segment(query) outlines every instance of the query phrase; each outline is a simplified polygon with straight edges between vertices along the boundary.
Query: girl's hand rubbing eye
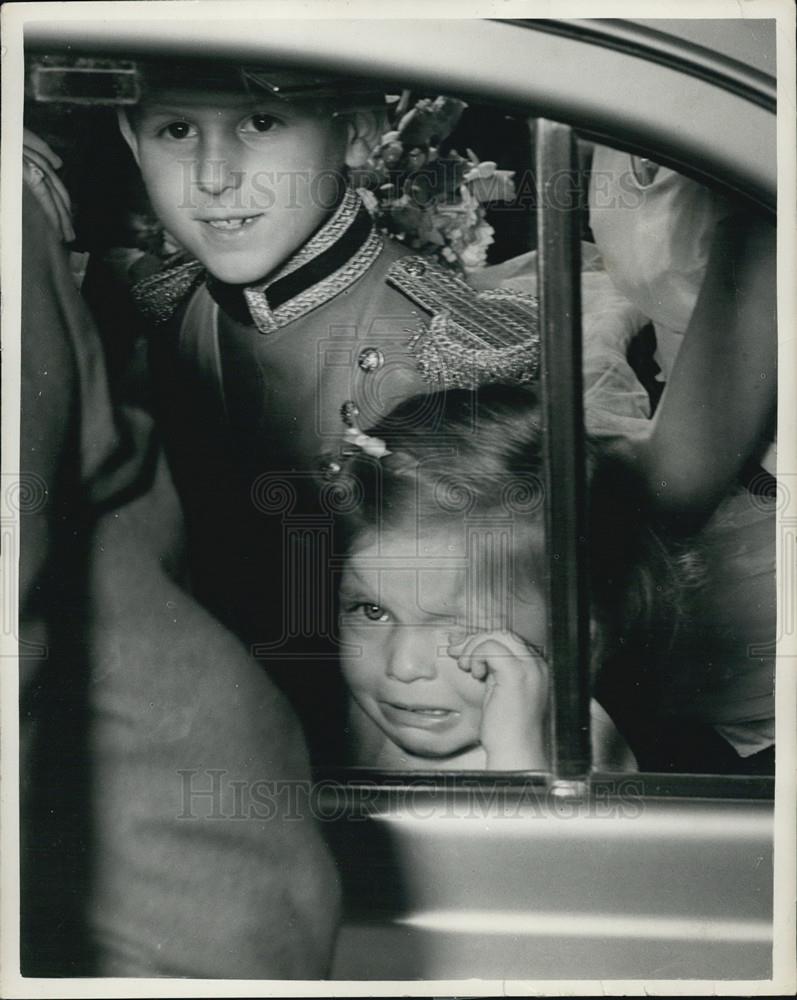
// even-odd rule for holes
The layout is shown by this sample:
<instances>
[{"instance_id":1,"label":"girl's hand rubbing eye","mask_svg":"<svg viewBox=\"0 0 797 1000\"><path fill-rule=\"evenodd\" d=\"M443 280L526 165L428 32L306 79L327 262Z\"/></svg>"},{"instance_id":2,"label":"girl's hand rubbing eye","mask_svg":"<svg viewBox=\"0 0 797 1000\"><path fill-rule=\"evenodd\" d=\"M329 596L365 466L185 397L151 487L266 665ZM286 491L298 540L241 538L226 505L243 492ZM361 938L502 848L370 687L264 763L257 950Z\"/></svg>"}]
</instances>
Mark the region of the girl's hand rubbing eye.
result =
<instances>
[{"instance_id":1,"label":"girl's hand rubbing eye","mask_svg":"<svg viewBox=\"0 0 797 1000\"><path fill-rule=\"evenodd\" d=\"M509 631L491 631L472 634L449 645L449 655L456 659L460 668L486 684L481 731L481 742L486 752L488 769L509 770L532 770L548 768L546 725L548 713L549 679L548 666L541 654L527 645L520 637Z\"/></svg>"}]
</instances>

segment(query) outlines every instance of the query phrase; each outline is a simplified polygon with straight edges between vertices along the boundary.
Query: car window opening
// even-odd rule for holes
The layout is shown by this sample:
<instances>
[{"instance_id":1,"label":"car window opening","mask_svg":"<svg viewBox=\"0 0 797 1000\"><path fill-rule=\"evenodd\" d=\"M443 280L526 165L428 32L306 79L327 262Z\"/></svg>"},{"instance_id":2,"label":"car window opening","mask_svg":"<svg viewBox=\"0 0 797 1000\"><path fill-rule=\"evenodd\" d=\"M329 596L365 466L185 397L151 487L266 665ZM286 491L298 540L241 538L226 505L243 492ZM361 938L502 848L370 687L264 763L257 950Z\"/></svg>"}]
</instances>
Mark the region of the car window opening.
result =
<instances>
[{"instance_id":1,"label":"car window opening","mask_svg":"<svg viewBox=\"0 0 797 1000\"><path fill-rule=\"evenodd\" d=\"M544 431L542 437L544 546L546 623L544 639L529 641L529 650L542 649L549 660L549 744L546 754L526 755L536 766L518 765L512 755L505 757L506 767L488 766L488 770L513 770L546 773L549 781L583 783L593 771L604 770L602 760L593 760L596 719L592 698L598 690L598 700L612 718L615 704L626 713L623 723L633 729L636 705L611 687L627 682L628 673L618 679L597 669L598 651L593 630L591 558L595 535L592 526L590 491L587 487L590 444L586 424L581 285L595 270L599 255L593 241L605 243L613 237L600 213L593 214L603 192L600 186L624 155L629 161L627 182L637 196L656 186L663 173L675 174L647 157L623 154L608 147L595 147L567 124L534 117L515 116L501 116L501 147L517 152L520 128L524 126L525 153L519 186L532 177L534 190L528 200L518 197L517 203L527 206L525 240L518 224L519 212L509 225L497 212L491 217L502 230L502 255L526 248L523 274L515 273L488 291L504 295L504 288L524 288L533 279L536 306L514 305L513 330L539 323L539 359L521 352L512 358L513 372L523 374L523 365L539 363L540 414ZM121 155L111 141L108 148L124 187L130 191L130 203L122 220L122 199L115 199L118 218L113 224L101 220L90 197L78 198L85 231L91 234L81 245L93 249L91 240L98 238L99 253L95 254L84 289L104 327L117 319L114 297L121 292L118 269L144 282L177 252L163 226L154 219L126 150ZM47 116L55 108L58 113L50 120L60 126L69 120L63 109L76 112L72 123L77 130L95 104L128 104L136 98L135 88L129 87L129 63L112 64L122 75L119 80L106 74L113 61L84 60L75 73L64 73L44 58L40 63L35 92L41 105L28 108L30 124L47 132ZM300 516L295 522L286 516L284 544L291 550L289 571L299 574L287 582L293 605L285 627L294 639L317 627L332 633L338 610L330 590L320 594L306 575L308 535ZM436 299L431 307L423 265L410 258L393 268L386 282L416 306L458 317L455 304L462 289L435 290ZM407 157L403 168L414 180L422 198L435 191L423 189L423 183L439 180L430 170L433 164L422 128L415 142L398 152L388 144L380 152L383 168L396 172L389 156ZM732 770L732 757L723 756L724 745L758 748L766 742L768 730L739 732L732 723L718 729L719 738L696 744L709 749L707 771L713 759ZM450 143L440 143L439 155L464 175L500 186L505 183L504 171L467 149L468 162ZM378 603L376 591L353 600L349 623L360 617L370 624L369 640L376 634L373 627L390 619L390 612ZM437 122L455 120L465 104L451 97L421 100L419 106ZM407 712L435 723L449 707L397 701L388 705L388 711L405 720ZM367 439L361 432L368 423L361 401L346 400L340 412L348 433ZM317 714L328 693L338 707L342 696L331 691L327 666L308 667L309 686L318 681ZM386 362L386 352L375 343L357 354L357 371L378 373ZM468 109L470 130L463 135L477 136L501 115L494 107ZM452 247L462 264L483 263L490 244L480 236L469 248ZM283 653L279 643L260 642L251 644L256 657L270 663ZM653 407L663 388L654 364L643 386ZM120 355L121 337L119 342L105 344L113 376L127 360ZM659 354L666 358L665 344L666 324L656 321L648 330L656 339ZM486 331L496 322L489 305L480 305L476 315ZM462 519L476 546L480 543L479 515ZM419 366L434 372L433 352L423 347L423 338L418 352ZM104 242L128 247L126 253L101 261ZM379 447L391 452L378 432L364 448L375 456ZM494 596L510 593L512 581L494 579L489 583L496 588ZM334 540L332 534L315 538L318 559ZM345 575L345 559L332 567L338 584ZM358 102L374 99L367 86L358 88ZM329 718L318 729L323 743L333 725ZM90 69L86 79L98 81L98 92L80 82ZM406 114L409 91L403 93L398 106ZM460 361L453 354L445 360L452 372ZM507 544L494 531L489 545ZM138 337L140 332L133 323L124 336ZM479 289L479 270L473 269L471 281ZM433 611L442 622L446 617L445 607ZM264 493L270 486L264 479L257 487ZM294 661L286 657L286 674L292 670ZM474 771L480 769L476 758L468 758ZM305 599L309 593L320 602L317 606ZM695 204L710 203L714 193ZM338 758L326 757L337 769ZM471 770L463 757L462 772ZM506 262L500 261L494 269L498 273ZM644 360L633 370L639 375ZM472 593L467 601L479 603ZM364 759L358 759L355 766L364 766ZM395 762L389 769L402 770ZM353 589L344 579L343 588ZM213 293L223 297L223 288Z\"/></svg>"}]
</instances>

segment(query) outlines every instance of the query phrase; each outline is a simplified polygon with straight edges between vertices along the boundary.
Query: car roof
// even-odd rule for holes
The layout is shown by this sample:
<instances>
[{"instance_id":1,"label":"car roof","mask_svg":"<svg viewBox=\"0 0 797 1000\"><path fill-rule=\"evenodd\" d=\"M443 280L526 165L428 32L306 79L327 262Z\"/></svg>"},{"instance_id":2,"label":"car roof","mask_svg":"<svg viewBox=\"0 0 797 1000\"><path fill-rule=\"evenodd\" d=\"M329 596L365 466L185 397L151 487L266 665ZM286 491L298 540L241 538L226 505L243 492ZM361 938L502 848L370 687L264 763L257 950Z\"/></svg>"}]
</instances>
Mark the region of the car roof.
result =
<instances>
[{"instance_id":1,"label":"car roof","mask_svg":"<svg viewBox=\"0 0 797 1000\"><path fill-rule=\"evenodd\" d=\"M698 45L727 58L735 60L772 77L776 75L776 40L774 19L747 18L725 19L714 18L676 19L632 19L628 23L669 35L681 41L685 41Z\"/></svg>"}]
</instances>

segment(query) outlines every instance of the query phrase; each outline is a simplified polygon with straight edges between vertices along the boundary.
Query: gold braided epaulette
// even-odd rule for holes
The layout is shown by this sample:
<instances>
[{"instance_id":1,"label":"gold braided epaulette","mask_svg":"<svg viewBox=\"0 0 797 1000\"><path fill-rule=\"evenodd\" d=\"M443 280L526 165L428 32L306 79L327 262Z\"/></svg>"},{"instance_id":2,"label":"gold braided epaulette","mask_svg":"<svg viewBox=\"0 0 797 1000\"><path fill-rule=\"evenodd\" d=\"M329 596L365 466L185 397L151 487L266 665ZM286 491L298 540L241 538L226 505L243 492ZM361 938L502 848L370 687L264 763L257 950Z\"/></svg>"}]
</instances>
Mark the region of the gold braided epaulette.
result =
<instances>
[{"instance_id":1,"label":"gold braided epaulette","mask_svg":"<svg viewBox=\"0 0 797 1000\"><path fill-rule=\"evenodd\" d=\"M197 260L192 259L157 273L138 282L130 289L133 299L140 311L148 318L157 323L166 322L172 317L180 305L205 278L206 272L202 264Z\"/></svg>"},{"instance_id":2,"label":"gold braided epaulette","mask_svg":"<svg viewBox=\"0 0 797 1000\"><path fill-rule=\"evenodd\" d=\"M420 373L426 381L450 387L474 388L488 381L529 382L536 377L539 365L538 303L535 297L501 289L476 292L465 281L435 262L421 256L406 256L393 263L388 272L386 281L430 315L430 321L410 340L409 351L416 358Z\"/></svg>"}]
</instances>

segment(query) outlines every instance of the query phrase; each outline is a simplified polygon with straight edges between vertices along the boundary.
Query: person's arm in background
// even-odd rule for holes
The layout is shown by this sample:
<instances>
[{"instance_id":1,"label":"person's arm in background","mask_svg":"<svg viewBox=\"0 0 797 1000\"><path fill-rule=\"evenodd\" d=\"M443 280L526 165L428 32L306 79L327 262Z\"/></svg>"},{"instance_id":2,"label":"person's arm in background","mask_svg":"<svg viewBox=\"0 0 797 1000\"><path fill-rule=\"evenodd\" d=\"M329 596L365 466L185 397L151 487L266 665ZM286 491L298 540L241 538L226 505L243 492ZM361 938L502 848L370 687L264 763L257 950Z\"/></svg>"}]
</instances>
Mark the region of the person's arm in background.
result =
<instances>
[{"instance_id":1,"label":"person's arm in background","mask_svg":"<svg viewBox=\"0 0 797 1000\"><path fill-rule=\"evenodd\" d=\"M631 447L656 513L682 527L698 525L708 517L735 481L744 463L759 450L775 404L777 381L775 227L757 218L734 216L718 224L705 277L683 343L647 437Z\"/></svg>"},{"instance_id":2,"label":"person's arm in background","mask_svg":"<svg viewBox=\"0 0 797 1000\"><path fill-rule=\"evenodd\" d=\"M22 417L21 476L42 487L40 501L23 513L20 567L20 636L25 654L20 679L22 818L22 974L282 978L319 978L328 971L337 918L338 888L333 864L304 797L310 777L300 726L283 698L240 643L208 615L178 584L183 519L164 464L152 484L152 463L142 462L142 439L125 434L111 406L98 334L73 282L63 245L61 220L26 190L23 202Z\"/></svg>"}]
</instances>

